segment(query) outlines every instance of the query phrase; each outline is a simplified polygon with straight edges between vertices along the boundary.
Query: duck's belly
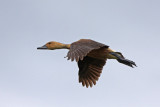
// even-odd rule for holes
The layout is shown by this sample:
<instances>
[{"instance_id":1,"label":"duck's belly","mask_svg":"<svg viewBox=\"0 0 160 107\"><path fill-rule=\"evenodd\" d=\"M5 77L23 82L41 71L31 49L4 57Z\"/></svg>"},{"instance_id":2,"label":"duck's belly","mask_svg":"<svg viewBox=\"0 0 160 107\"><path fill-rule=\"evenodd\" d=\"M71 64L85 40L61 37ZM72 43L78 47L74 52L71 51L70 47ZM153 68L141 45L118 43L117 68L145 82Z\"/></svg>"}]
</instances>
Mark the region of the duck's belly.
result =
<instances>
[{"instance_id":1,"label":"duck's belly","mask_svg":"<svg viewBox=\"0 0 160 107\"><path fill-rule=\"evenodd\" d=\"M99 59L104 59L102 60L107 59L108 53L109 53L107 49L108 48L99 48L101 49L92 50L89 54L88 52L87 56Z\"/></svg>"}]
</instances>

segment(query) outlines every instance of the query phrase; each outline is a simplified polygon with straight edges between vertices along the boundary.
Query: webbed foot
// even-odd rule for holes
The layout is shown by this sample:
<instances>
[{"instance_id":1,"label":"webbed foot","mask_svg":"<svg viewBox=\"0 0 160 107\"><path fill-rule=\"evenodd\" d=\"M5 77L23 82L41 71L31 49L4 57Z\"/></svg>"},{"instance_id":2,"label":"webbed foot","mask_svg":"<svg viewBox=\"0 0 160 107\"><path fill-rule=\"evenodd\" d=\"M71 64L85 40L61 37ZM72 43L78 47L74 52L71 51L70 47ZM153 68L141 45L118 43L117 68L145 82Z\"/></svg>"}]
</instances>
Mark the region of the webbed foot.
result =
<instances>
[{"instance_id":1,"label":"webbed foot","mask_svg":"<svg viewBox=\"0 0 160 107\"><path fill-rule=\"evenodd\" d=\"M121 59L117 59L117 61L124 64L129 66L133 68L135 65L137 67L135 63L135 62L132 61L124 58L119 58Z\"/></svg>"}]
</instances>

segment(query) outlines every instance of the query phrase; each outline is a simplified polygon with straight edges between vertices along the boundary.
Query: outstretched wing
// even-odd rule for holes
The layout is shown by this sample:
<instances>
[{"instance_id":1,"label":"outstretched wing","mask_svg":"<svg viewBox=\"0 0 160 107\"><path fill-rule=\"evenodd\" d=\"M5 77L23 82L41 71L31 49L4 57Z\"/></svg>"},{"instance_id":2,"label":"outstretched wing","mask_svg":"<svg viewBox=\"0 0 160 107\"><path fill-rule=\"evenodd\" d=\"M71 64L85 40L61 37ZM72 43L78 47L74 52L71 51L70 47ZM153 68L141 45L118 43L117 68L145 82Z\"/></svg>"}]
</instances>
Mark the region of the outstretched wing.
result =
<instances>
[{"instance_id":1,"label":"outstretched wing","mask_svg":"<svg viewBox=\"0 0 160 107\"><path fill-rule=\"evenodd\" d=\"M69 61L70 58L73 62L75 59L78 63L79 59L82 60L83 60L84 57L88 55L87 54L91 51L95 49L100 49L98 48L104 47L108 48L109 46L106 45L89 39L80 39L79 41L72 43L69 51L67 55Z\"/></svg>"},{"instance_id":2,"label":"outstretched wing","mask_svg":"<svg viewBox=\"0 0 160 107\"><path fill-rule=\"evenodd\" d=\"M105 66L106 60L99 59L93 58L86 56L83 60L79 60L78 62L79 72L79 80L80 84L82 81L82 85L85 86L85 84L88 89L88 86L92 87L94 83L95 86L97 80L98 80L102 71L104 64Z\"/></svg>"}]
</instances>

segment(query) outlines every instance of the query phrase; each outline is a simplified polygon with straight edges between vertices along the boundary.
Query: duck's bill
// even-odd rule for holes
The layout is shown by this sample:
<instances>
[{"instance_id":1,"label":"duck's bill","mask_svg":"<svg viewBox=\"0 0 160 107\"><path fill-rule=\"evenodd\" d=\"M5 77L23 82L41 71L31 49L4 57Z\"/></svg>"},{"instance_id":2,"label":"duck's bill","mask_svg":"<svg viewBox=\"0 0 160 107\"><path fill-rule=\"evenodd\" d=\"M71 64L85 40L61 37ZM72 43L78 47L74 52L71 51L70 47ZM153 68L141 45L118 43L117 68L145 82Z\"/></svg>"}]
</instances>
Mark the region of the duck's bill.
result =
<instances>
[{"instance_id":1,"label":"duck's bill","mask_svg":"<svg viewBox=\"0 0 160 107\"><path fill-rule=\"evenodd\" d=\"M41 47L36 48L39 49L48 49L46 45L45 45Z\"/></svg>"}]
</instances>

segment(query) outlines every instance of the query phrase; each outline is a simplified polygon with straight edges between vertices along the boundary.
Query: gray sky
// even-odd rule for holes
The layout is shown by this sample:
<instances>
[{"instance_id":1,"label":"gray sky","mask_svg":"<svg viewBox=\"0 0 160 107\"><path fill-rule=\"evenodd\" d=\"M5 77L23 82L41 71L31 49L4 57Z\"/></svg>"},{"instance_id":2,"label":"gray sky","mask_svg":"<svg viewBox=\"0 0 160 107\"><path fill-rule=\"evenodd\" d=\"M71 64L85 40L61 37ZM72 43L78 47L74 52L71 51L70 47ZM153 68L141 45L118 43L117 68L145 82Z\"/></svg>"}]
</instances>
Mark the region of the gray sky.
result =
<instances>
[{"instance_id":1,"label":"gray sky","mask_svg":"<svg viewBox=\"0 0 160 107\"><path fill-rule=\"evenodd\" d=\"M0 0L0 44L1 48L0 57L0 107L160 107L160 38L160 0ZM64 58L69 50L41 51L35 49L49 41L56 41L64 43L71 43L82 38L89 38L108 45L114 50L122 52L126 58L135 61L138 67L133 69L119 63L115 60L108 60L106 65L103 70L102 74L96 86L87 89L78 83L78 68L76 62L68 61Z\"/></svg>"}]
</instances>

